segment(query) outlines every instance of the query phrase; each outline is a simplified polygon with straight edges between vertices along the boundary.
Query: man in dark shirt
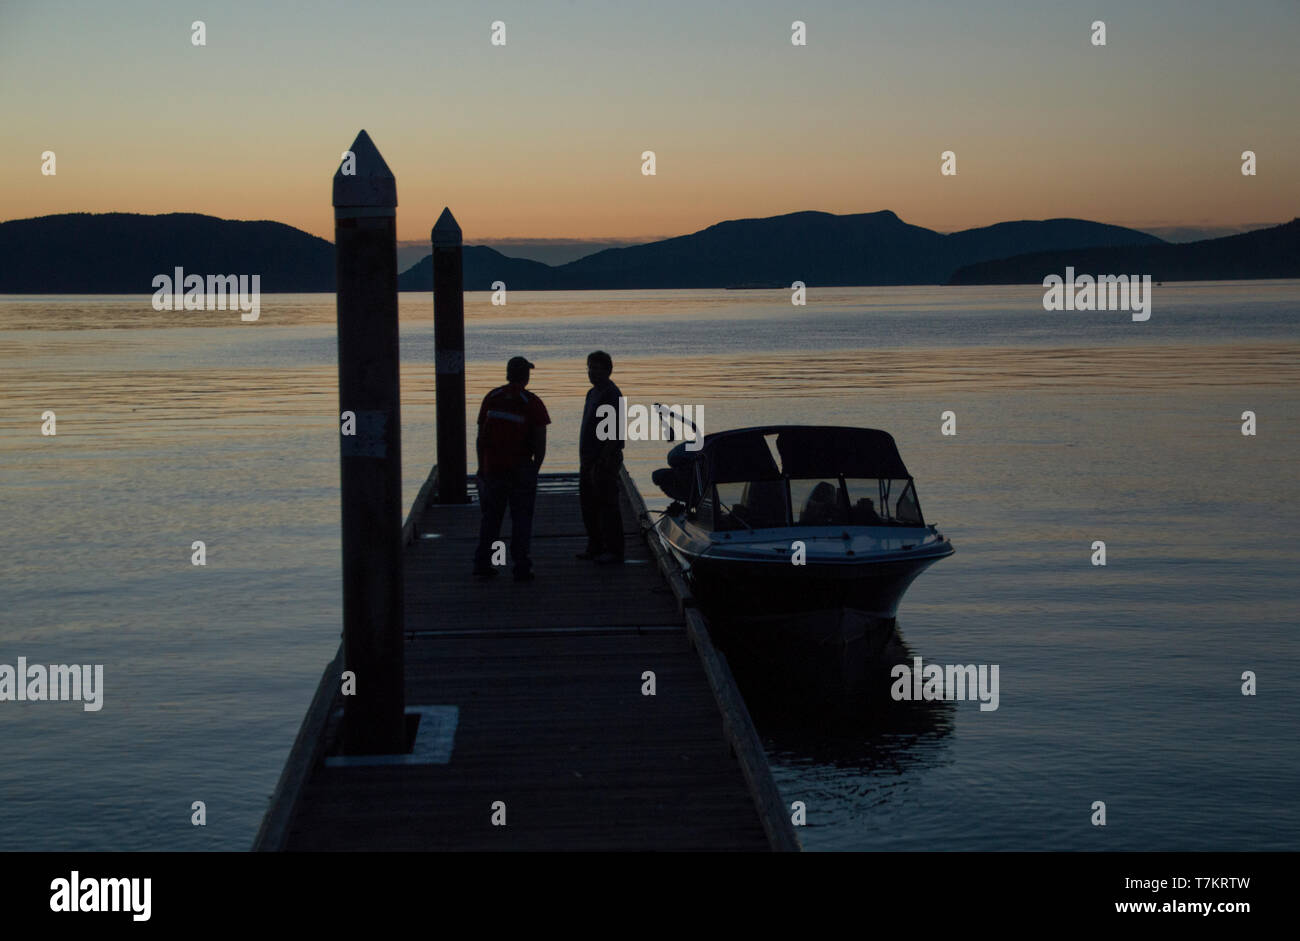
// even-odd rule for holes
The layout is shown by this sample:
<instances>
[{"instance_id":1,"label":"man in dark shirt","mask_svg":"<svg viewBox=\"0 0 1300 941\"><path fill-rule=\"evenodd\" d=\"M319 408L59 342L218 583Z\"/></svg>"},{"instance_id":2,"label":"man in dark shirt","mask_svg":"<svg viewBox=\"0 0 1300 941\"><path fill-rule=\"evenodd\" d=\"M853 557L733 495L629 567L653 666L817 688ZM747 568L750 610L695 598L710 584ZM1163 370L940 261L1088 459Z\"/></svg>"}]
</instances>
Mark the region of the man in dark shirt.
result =
<instances>
[{"instance_id":1,"label":"man in dark shirt","mask_svg":"<svg viewBox=\"0 0 1300 941\"><path fill-rule=\"evenodd\" d=\"M611 380L612 358L604 351L594 351L587 358L588 377L592 384L586 398L580 433L580 499L584 526L587 534L587 547L578 558L592 559L602 564L618 564L624 561L623 530L619 502L619 472L623 458L622 430L617 421L621 391ZM611 406L615 419L605 421L605 429L614 428L613 435L598 434L601 424L600 406Z\"/></svg>"},{"instance_id":2,"label":"man in dark shirt","mask_svg":"<svg viewBox=\"0 0 1300 941\"><path fill-rule=\"evenodd\" d=\"M475 552L473 573L478 576L493 576L498 573L491 563L492 543L497 541L507 504L511 510L512 536L510 550L516 582L533 580L530 546L537 477L546 451L546 426L551 420L540 397L525 391L533 364L516 355L507 364L507 384L491 390L484 398L479 411L476 446L479 465L477 484L482 513L479 541Z\"/></svg>"}]
</instances>

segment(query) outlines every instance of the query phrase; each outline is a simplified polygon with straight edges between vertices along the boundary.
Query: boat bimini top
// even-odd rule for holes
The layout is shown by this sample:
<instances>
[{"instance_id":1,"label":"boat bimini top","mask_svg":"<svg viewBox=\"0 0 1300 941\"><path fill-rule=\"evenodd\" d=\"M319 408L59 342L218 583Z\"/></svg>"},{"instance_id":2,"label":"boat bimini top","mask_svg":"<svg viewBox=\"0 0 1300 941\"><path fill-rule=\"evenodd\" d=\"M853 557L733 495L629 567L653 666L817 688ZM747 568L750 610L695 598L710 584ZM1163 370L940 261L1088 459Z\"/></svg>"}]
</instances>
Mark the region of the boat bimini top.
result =
<instances>
[{"instance_id":1,"label":"boat bimini top","mask_svg":"<svg viewBox=\"0 0 1300 941\"><path fill-rule=\"evenodd\" d=\"M654 471L653 480L669 497L683 505L677 510L710 530L773 528L787 526L925 526L912 479L899 454L892 436L882 430L835 426L773 425L716 432L706 436L697 451L687 450L685 442L668 453L669 467Z\"/></svg>"}]
</instances>

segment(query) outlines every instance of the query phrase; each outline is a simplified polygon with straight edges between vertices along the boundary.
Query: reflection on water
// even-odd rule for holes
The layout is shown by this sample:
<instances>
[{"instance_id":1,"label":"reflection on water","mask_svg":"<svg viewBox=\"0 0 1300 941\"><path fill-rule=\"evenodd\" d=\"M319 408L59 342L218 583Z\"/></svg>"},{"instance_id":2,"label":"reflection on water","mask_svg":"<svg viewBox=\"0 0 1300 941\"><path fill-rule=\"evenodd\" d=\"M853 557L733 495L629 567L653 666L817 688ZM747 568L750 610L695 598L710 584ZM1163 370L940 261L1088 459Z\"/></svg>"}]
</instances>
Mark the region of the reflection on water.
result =
<instances>
[{"instance_id":1,"label":"reflection on water","mask_svg":"<svg viewBox=\"0 0 1300 941\"><path fill-rule=\"evenodd\" d=\"M833 695L815 698L791 696L788 689L774 685L762 670L733 651L729 660L753 717L778 760L798 766L826 765L868 773L895 773L904 765L939 760L932 747L952 731L955 708L951 701L895 701L890 695L892 667L897 664L911 665L916 655L897 631L883 650L861 665L862 677L847 696ZM923 742L927 748L914 747Z\"/></svg>"},{"instance_id":2,"label":"reflection on water","mask_svg":"<svg viewBox=\"0 0 1300 941\"><path fill-rule=\"evenodd\" d=\"M863 666L864 680L851 696L837 699L794 697L745 655L730 662L767 750L778 786L788 801L802 801L808 818L798 833L808 849L872 849L874 841L859 830L858 821L869 816L887 820L895 804L906 801L909 790L923 776L953 762L949 741L956 726L958 703L942 700L896 701L890 696L892 666L901 663L911 665L916 654L897 632L884 650Z\"/></svg>"}]
</instances>

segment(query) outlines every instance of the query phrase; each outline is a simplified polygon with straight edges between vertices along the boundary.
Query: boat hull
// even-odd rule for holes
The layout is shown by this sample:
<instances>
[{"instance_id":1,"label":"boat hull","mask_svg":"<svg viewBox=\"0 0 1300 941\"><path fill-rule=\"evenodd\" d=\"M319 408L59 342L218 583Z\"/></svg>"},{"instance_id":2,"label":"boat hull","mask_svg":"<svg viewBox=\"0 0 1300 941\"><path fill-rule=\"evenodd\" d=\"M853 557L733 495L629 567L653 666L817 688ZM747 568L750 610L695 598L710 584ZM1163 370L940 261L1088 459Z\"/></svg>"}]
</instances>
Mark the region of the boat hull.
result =
<instances>
[{"instance_id":1,"label":"boat hull","mask_svg":"<svg viewBox=\"0 0 1300 941\"><path fill-rule=\"evenodd\" d=\"M849 607L759 616L730 616L724 613L710 616L710 631L717 645L726 653L745 689L759 688L784 700L792 697L821 704L856 700L865 694L869 665L879 658L896 635L896 621L891 618L880 618Z\"/></svg>"},{"instance_id":2,"label":"boat hull","mask_svg":"<svg viewBox=\"0 0 1300 941\"><path fill-rule=\"evenodd\" d=\"M843 539L797 532L759 531L742 538L718 540L679 518L667 517L663 529L664 538L690 579L694 594L706 613L738 618L849 609L877 619L895 619L901 599L914 580L932 564L954 553L951 544L920 529L898 531L861 529L845 534ZM805 556L795 565L789 549L795 540L804 542Z\"/></svg>"},{"instance_id":3,"label":"boat hull","mask_svg":"<svg viewBox=\"0 0 1300 941\"><path fill-rule=\"evenodd\" d=\"M883 536L879 531L835 532L833 537L787 531L773 538L761 531L718 540L684 520L666 517L662 533L689 580L697 603L709 619L711 634L749 684L819 702L852 700L864 693L869 664L878 659L895 635L897 609L906 590L924 570L954 552L950 543L933 535L923 544L923 530L893 531ZM806 542L806 557L796 566L787 552L795 535Z\"/></svg>"},{"instance_id":4,"label":"boat hull","mask_svg":"<svg viewBox=\"0 0 1300 941\"><path fill-rule=\"evenodd\" d=\"M866 561L856 564L809 564L798 567L789 563L754 563L741 560L698 557L691 562L690 575L694 593L701 606L716 612L726 612L729 617L793 616L803 613L832 610L847 610L878 619L894 619L903 596L912 583L924 570L945 556L933 555L927 557L887 561Z\"/></svg>"}]
</instances>

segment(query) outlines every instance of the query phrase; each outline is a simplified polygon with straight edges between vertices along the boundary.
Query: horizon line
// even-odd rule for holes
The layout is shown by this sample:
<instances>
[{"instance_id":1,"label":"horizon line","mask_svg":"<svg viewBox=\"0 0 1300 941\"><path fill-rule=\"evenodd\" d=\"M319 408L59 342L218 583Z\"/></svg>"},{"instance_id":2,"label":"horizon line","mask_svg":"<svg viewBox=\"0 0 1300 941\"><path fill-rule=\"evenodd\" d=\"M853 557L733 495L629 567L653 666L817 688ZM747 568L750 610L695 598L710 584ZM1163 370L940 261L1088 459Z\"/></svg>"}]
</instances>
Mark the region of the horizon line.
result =
<instances>
[{"instance_id":1,"label":"horizon line","mask_svg":"<svg viewBox=\"0 0 1300 941\"><path fill-rule=\"evenodd\" d=\"M613 236L573 236L531 237L485 236L473 241L465 240L465 245L488 245L495 243L544 246L548 245L588 243L629 247L693 235L725 222L756 221L810 213L840 217L888 213L906 224L945 235L978 229L1006 223L1074 220L1129 229L1153 235L1152 230L1202 229L1211 230L1236 230L1219 237L1282 225L1299 217L1300 213L1276 221L1260 222L1113 222L1074 216L1004 219L963 228L939 228L908 223L896 210L886 209L840 212L818 209L805 209L765 216L743 216L718 220L698 229L673 235L655 235L639 237ZM268 222L286 226L329 242L333 239L273 218L238 218L213 215L207 212L179 209L162 212L141 212L129 210L110 210L99 212L76 210L0 220L0 225L70 215L131 215L147 217L158 217L172 215L191 215L231 222ZM423 243L426 239L399 239L397 244L414 245Z\"/></svg>"}]
</instances>

